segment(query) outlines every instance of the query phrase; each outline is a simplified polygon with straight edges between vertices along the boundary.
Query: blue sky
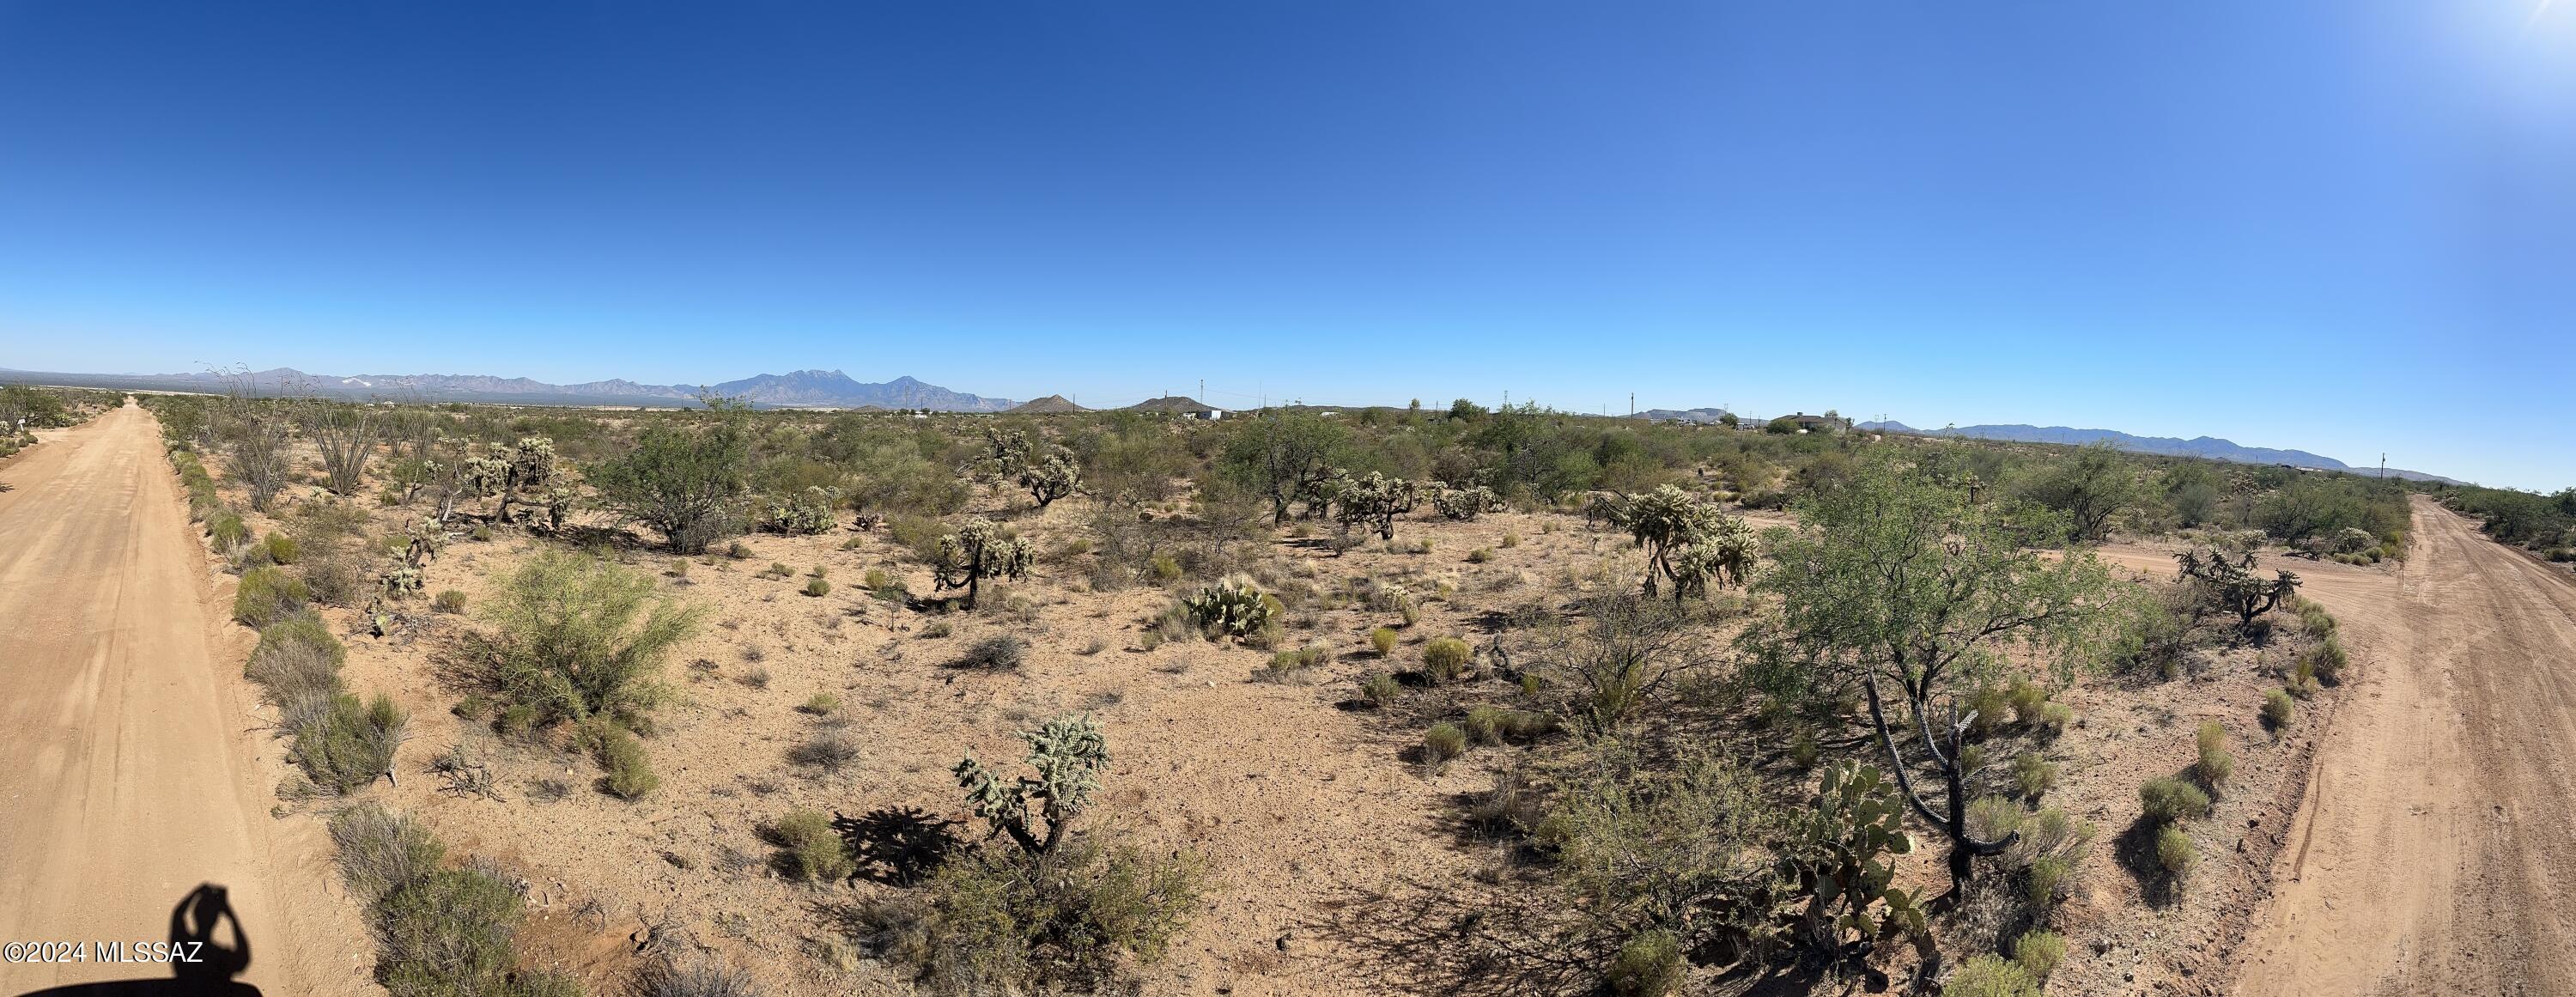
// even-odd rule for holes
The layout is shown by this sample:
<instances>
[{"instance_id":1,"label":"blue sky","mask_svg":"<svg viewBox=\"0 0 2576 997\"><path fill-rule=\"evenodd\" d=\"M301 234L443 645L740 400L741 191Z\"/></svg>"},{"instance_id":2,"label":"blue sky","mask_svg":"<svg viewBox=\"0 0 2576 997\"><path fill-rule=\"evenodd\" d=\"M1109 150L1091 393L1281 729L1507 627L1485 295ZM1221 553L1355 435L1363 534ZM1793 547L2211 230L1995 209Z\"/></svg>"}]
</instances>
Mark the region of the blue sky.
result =
<instances>
[{"instance_id":1,"label":"blue sky","mask_svg":"<svg viewBox=\"0 0 2576 997\"><path fill-rule=\"evenodd\" d=\"M1827 408L1927 425L2022 421L2231 439L2538 488L2576 483L2561 393L2576 365L2576 1L1988 4L1419 2L832 4L477 3L149 4L0 0L0 367L163 372L237 363L332 373L436 372L697 383L812 366L1022 398L1060 391L1105 404L1208 383L1211 402L1526 399L1587 411L1728 404L1757 415Z\"/></svg>"}]
</instances>

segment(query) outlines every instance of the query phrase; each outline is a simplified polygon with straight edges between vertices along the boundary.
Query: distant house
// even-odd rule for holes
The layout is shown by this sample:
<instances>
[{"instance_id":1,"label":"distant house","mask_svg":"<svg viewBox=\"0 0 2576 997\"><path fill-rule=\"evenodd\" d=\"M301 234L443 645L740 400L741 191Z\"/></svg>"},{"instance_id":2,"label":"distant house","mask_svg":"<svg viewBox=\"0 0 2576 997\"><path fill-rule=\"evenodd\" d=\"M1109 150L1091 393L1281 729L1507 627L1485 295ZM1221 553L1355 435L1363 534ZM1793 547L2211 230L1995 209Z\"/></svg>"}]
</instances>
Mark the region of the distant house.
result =
<instances>
[{"instance_id":1,"label":"distant house","mask_svg":"<svg viewBox=\"0 0 2576 997\"><path fill-rule=\"evenodd\" d=\"M1843 424L1840 419L1821 415L1809 415L1798 413L1788 417L1793 426L1798 429L1808 431L1829 431L1843 429Z\"/></svg>"},{"instance_id":2,"label":"distant house","mask_svg":"<svg viewBox=\"0 0 2576 997\"><path fill-rule=\"evenodd\" d=\"M1169 415L1202 420L1215 420L1223 417L1224 411L1204 404L1186 396L1163 396L1130 406L1125 410L1144 413Z\"/></svg>"}]
</instances>

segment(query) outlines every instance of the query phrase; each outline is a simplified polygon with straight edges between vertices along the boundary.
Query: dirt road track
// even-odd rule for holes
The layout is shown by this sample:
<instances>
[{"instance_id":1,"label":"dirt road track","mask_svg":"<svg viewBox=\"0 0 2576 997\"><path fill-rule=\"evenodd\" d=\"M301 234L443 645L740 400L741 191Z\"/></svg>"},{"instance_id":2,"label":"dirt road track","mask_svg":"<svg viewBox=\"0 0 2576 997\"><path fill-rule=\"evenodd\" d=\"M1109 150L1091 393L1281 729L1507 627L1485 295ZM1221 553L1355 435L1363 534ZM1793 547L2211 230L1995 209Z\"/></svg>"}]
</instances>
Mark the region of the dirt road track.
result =
<instances>
[{"instance_id":1,"label":"dirt road track","mask_svg":"<svg viewBox=\"0 0 2576 997\"><path fill-rule=\"evenodd\" d=\"M239 638L225 633L224 611L210 604L209 575L149 413L129 406L69 431L0 466L0 478L15 488L0 495L0 883L0 941L168 940L173 908L201 883L223 884L252 951L245 979L272 997L365 992L368 947L344 901L325 892L326 845L309 821L281 822L269 816L271 780L255 757L269 746L239 675ZM0 964L0 995L87 981L169 977L168 967L90 963Z\"/></svg>"},{"instance_id":2,"label":"dirt road track","mask_svg":"<svg viewBox=\"0 0 2576 997\"><path fill-rule=\"evenodd\" d=\"M2322 573L2307 593L2333 611L2367 666L2321 743L2309 797L2275 872L2275 890L2240 953L2236 993L2251 995L2576 994L2576 783L2566 775L2576 744L2576 580L2485 539L2464 519L2418 498L2412 557L2394 577Z\"/></svg>"}]
</instances>

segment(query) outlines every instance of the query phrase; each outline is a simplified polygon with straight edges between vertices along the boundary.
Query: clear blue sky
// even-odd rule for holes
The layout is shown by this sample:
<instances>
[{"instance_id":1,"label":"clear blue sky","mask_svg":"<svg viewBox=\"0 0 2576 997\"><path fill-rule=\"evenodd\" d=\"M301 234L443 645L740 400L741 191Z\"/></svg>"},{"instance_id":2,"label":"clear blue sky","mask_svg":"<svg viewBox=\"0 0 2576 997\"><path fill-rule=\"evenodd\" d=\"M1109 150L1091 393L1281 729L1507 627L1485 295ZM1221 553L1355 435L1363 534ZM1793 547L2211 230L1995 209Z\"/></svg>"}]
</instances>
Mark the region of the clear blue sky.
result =
<instances>
[{"instance_id":1,"label":"clear blue sky","mask_svg":"<svg viewBox=\"0 0 2576 997\"><path fill-rule=\"evenodd\" d=\"M441 372L696 383L813 366L1020 398L1060 391L1111 403L1206 383L1221 406L1262 394L1342 403L1513 397L1584 410L1718 405L1758 414L1831 408L1918 424L2024 422L2228 438L2538 488L2576 483L2576 448L2561 435L2576 358L2576 1L2056 3L977 2L862 5L396 2L257 4L0 1L0 367L163 372L234 363L332 373Z\"/></svg>"}]
</instances>

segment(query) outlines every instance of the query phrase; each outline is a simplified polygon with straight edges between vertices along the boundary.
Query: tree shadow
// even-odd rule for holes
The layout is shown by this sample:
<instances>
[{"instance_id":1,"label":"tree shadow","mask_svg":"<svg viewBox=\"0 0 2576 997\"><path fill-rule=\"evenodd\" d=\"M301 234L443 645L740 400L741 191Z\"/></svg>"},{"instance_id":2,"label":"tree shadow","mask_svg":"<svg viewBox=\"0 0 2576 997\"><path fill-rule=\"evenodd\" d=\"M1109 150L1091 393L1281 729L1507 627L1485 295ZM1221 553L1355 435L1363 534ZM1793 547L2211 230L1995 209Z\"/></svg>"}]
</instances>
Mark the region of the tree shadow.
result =
<instances>
[{"instance_id":1,"label":"tree shadow","mask_svg":"<svg viewBox=\"0 0 2576 997\"><path fill-rule=\"evenodd\" d=\"M859 864L853 876L886 885L909 886L935 872L962 843L951 829L957 822L911 806L884 806L856 818L835 815L832 825Z\"/></svg>"},{"instance_id":2,"label":"tree shadow","mask_svg":"<svg viewBox=\"0 0 2576 997\"><path fill-rule=\"evenodd\" d=\"M1407 878L1396 884L1401 894L1363 889L1330 904L1298 932L1343 944L1388 972L1380 983L1393 992L1433 995L1469 993L1505 997L1591 993L1616 946L1598 938L1570 938L1552 930L1563 915L1560 895L1548 890L1463 891L1450 886Z\"/></svg>"},{"instance_id":3,"label":"tree shadow","mask_svg":"<svg viewBox=\"0 0 2576 997\"><path fill-rule=\"evenodd\" d=\"M172 909L168 925L166 962L171 967L172 977L77 984L29 992L23 997L261 997L259 988L235 979L251 965L251 946L246 932L229 903L228 890L219 884L205 883L195 888ZM160 950L145 952L140 941L131 943L121 957L137 961L164 961ZM103 958L93 951L92 959Z\"/></svg>"}]
</instances>

